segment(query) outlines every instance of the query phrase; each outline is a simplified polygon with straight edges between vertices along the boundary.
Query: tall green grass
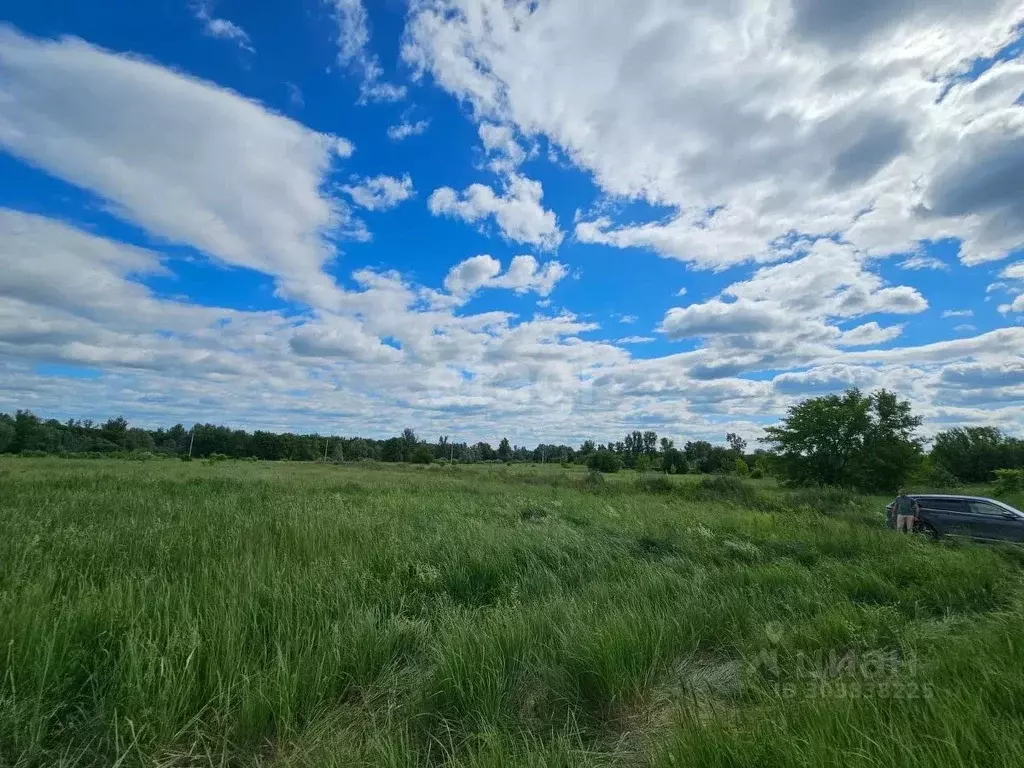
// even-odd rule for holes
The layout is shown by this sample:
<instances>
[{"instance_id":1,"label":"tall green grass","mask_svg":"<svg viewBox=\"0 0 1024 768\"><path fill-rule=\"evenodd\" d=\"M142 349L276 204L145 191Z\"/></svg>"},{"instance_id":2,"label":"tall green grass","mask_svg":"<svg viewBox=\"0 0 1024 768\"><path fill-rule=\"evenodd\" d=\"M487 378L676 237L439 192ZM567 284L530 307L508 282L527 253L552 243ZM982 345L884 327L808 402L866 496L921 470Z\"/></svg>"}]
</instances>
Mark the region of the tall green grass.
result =
<instances>
[{"instance_id":1,"label":"tall green grass","mask_svg":"<svg viewBox=\"0 0 1024 768\"><path fill-rule=\"evenodd\" d=\"M1014 548L938 544L892 535L881 526L881 501L827 491L798 493L727 479L609 477L603 484L561 468L334 467L260 463L94 462L34 458L0 462L0 765L558 766L579 765L763 766L1024 765L1024 635L1021 556ZM865 658L888 653L904 662L867 680L842 670L808 670L808 658Z\"/></svg>"}]
</instances>

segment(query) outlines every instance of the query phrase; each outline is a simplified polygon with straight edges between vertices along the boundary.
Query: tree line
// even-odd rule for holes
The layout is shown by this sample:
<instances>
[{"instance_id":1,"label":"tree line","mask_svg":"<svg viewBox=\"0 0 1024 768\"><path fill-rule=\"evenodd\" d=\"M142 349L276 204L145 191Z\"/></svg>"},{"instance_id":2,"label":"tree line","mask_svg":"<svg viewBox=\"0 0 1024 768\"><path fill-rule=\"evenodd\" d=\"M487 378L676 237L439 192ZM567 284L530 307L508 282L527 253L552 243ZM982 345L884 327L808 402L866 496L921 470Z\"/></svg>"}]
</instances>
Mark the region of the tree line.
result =
<instances>
[{"instance_id":1,"label":"tree line","mask_svg":"<svg viewBox=\"0 0 1024 768\"><path fill-rule=\"evenodd\" d=\"M736 474L757 477L770 474L791 485L827 485L869 491L891 491L911 480L936 487L992 480L997 472L1024 469L1024 440L1008 436L996 427L957 427L940 432L933 438L930 453L918 432L923 419L913 414L909 402L884 389L867 394L852 388L843 393L810 398L792 406L778 425L766 428L761 447L749 452L746 440L731 432L723 446L699 439L677 447L674 441L653 431L631 431L621 440L600 444L588 439L578 447L545 443L532 448L514 445L503 437L495 448L488 442L454 442L444 435L434 442L420 440L411 428L388 439L238 430L212 424L181 425L151 430L131 426L122 416L105 421L42 419L26 409L12 415L0 413L0 452L30 455L100 456L118 454L142 457L222 458L342 462L368 460L387 462L514 462L584 464L597 471L614 472L624 468L643 472Z\"/></svg>"},{"instance_id":2,"label":"tree line","mask_svg":"<svg viewBox=\"0 0 1024 768\"><path fill-rule=\"evenodd\" d=\"M412 429L406 428L401 435L385 439L240 430L212 424L196 424L190 429L181 424L152 430L132 426L121 416L104 421L42 419L30 411L21 409L13 415L0 413L0 453L39 455L98 456L117 454L203 458L216 457L303 461L369 461L427 463L435 461L476 462L592 463L595 456L612 456L615 465L605 465L607 472L623 468L646 470L717 472L734 471L737 459L744 459L745 441L733 434L728 435L729 447L716 446L706 441L691 441L678 450L673 441L652 431L632 431L622 441L597 444L590 439L578 447L562 444L540 444L532 448L512 444L503 437L494 448L489 442L456 442L443 435L435 442L420 440ZM750 457L751 469L756 457Z\"/></svg>"}]
</instances>

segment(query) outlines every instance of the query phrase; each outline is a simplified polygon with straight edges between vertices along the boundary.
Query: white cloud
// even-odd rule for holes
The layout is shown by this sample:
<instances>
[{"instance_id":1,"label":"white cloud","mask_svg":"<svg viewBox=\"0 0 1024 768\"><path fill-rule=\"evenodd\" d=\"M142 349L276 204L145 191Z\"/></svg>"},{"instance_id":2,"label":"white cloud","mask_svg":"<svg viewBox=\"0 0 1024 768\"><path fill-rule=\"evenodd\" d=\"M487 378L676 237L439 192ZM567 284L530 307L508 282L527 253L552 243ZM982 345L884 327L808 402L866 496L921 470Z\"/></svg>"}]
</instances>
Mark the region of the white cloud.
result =
<instances>
[{"instance_id":1,"label":"white cloud","mask_svg":"<svg viewBox=\"0 0 1024 768\"><path fill-rule=\"evenodd\" d=\"M964 318L973 317L974 313L973 310L968 309L964 310L944 310L942 313L942 318Z\"/></svg>"},{"instance_id":2,"label":"white cloud","mask_svg":"<svg viewBox=\"0 0 1024 768\"><path fill-rule=\"evenodd\" d=\"M639 336L627 336L616 340L616 344L640 344L651 343L657 340L653 337Z\"/></svg>"},{"instance_id":3,"label":"white cloud","mask_svg":"<svg viewBox=\"0 0 1024 768\"><path fill-rule=\"evenodd\" d=\"M478 131L486 152L491 158L488 167L492 172L500 174L512 173L526 158L526 153L516 140L514 131L509 125L500 125L488 122L481 122Z\"/></svg>"},{"instance_id":4,"label":"white cloud","mask_svg":"<svg viewBox=\"0 0 1024 768\"><path fill-rule=\"evenodd\" d=\"M927 270L948 271L948 265L940 259L922 254L916 254L904 260L899 266L904 269L909 270Z\"/></svg>"},{"instance_id":5,"label":"white cloud","mask_svg":"<svg viewBox=\"0 0 1024 768\"><path fill-rule=\"evenodd\" d=\"M1020 0L988 0L978 3L876 3L849 14L841 2L811 4L802 0L744 0L720 5L697 0L652 0L641 5L606 3L598 9L565 0L423 0L413 7L403 48L403 59L471 106L478 121L510 126L526 138L542 135L576 165L591 172L602 192L617 198L640 199L676 210L667 220L618 222L606 217L576 224L579 241L647 249L700 266L720 268L750 259L763 263L791 257L792 235L840 235L859 250L876 255L917 252L923 239L963 238L961 257L967 264L998 258L1024 243L1024 188L1015 182L1024 172L1024 108L1015 103L1024 87L1024 63L999 60L977 80L960 77L973 59L991 57L1018 35L1024 7ZM911 256L906 268L936 265Z\"/></svg>"},{"instance_id":6,"label":"white cloud","mask_svg":"<svg viewBox=\"0 0 1024 768\"><path fill-rule=\"evenodd\" d=\"M322 0L332 9L338 28L338 62L344 66L349 66L361 71L360 102L394 102L403 100L408 92L405 86L401 86L382 80L383 71L376 55L369 51L370 35L368 14L361 0Z\"/></svg>"},{"instance_id":7,"label":"white cloud","mask_svg":"<svg viewBox=\"0 0 1024 768\"><path fill-rule=\"evenodd\" d=\"M567 272L563 266L522 255L503 272L499 261L483 255L457 265L445 285L459 296L408 282L401 274L360 269L351 274L355 289L338 289L332 307L298 315L208 307L160 297L144 285L152 273L171 278L176 261L36 215L0 211L0 263L14 267L0 274L0 410L28 406L45 415L98 418L123 412L132 421L151 425L209 419L239 427L388 436L408 425L424 436L455 433L459 440L495 439L495 423L519 443L614 439L642 422L666 435L721 440L725 430L756 435L765 418L780 414L797 397L851 384L898 383L928 424L997 423L1011 429L1024 424L1024 410L1016 404L1024 328L1011 328L953 342L886 350L842 351L838 331L822 322L823 307L836 305L836 292L818 277L800 284L796 294L781 295L788 275L771 267L735 289L734 303L774 303L796 317L806 311L805 327L785 334L716 337L705 347L660 358L636 359L618 345L648 343L645 337L625 337L614 344L582 338L599 326L566 313L521 320L506 312L461 313L469 294L487 287L545 293ZM31 367L41 362L90 367L92 377L39 377ZM809 369L757 381L740 379L730 372L782 365Z\"/></svg>"},{"instance_id":8,"label":"white cloud","mask_svg":"<svg viewBox=\"0 0 1024 768\"><path fill-rule=\"evenodd\" d=\"M971 324L961 324L954 327L954 330L959 333L968 333L977 331L977 327Z\"/></svg>"},{"instance_id":9,"label":"white cloud","mask_svg":"<svg viewBox=\"0 0 1024 768\"><path fill-rule=\"evenodd\" d=\"M478 255L467 259L453 267L445 278L444 285L445 289L454 294L461 295L470 294L485 285L501 272L501 262L489 255Z\"/></svg>"},{"instance_id":10,"label":"white cloud","mask_svg":"<svg viewBox=\"0 0 1024 768\"><path fill-rule=\"evenodd\" d=\"M484 287L509 289L518 294L534 292L543 297L548 296L558 282L568 274L568 270L561 262L553 261L540 265L532 255L520 255L513 258L506 273L501 274L501 262L488 255L478 255L461 262L450 270L444 281L445 289L455 296L465 297Z\"/></svg>"},{"instance_id":11,"label":"white cloud","mask_svg":"<svg viewBox=\"0 0 1024 768\"><path fill-rule=\"evenodd\" d=\"M620 315L618 318L619 322L625 324L632 324L636 322L639 318L635 315L625 314L627 315Z\"/></svg>"},{"instance_id":12,"label":"white cloud","mask_svg":"<svg viewBox=\"0 0 1024 768\"><path fill-rule=\"evenodd\" d=\"M893 340L902 334L904 326L898 325L883 327L873 321L843 332L837 343L843 347L856 346L864 346L880 344Z\"/></svg>"},{"instance_id":13,"label":"white cloud","mask_svg":"<svg viewBox=\"0 0 1024 768\"><path fill-rule=\"evenodd\" d=\"M675 294L675 296L680 297L684 297L687 293L687 288L685 287L681 287Z\"/></svg>"},{"instance_id":14,"label":"white cloud","mask_svg":"<svg viewBox=\"0 0 1024 768\"><path fill-rule=\"evenodd\" d=\"M365 237L365 231L341 200L330 197L323 189L336 160L350 155L354 147L345 139L312 131L231 91L130 56L113 54L74 38L46 41L25 37L10 28L0 27L0 74L4 83L4 108L0 116L0 145L15 155L108 200L115 213L172 242L188 244L227 264L252 268L278 277L281 292L314 305L329 300L335 284L321 269L335 254L329 238L339 235Z\"/></svg>"},{"instance_id":15,"label":"white cloud","mask_svg":"<svg viewBox=\"0 0 1024 768\"><path fill-rule=\"evenodd\" d=\"M480 184L473 184L460 194L450 187L437 188L429 197L428 206L432 214L456 217L473 224L493 215L504 237L516 242L531 244L543 248L554 249L561 243L563 236L557 225L555 214L543 208L541 201L543 194L541 183L517 174L509 174L503 194L498 195L490 187Z\"/></svg>"},{"instance_id":16,"label":"white cloud","mask_svg":"<svg viewBox=\"0 0 1024 768\"><path fill-rule=\"evenodd\" d=\"M403 121L398 124L390 126L387 130L387 134L390 139L394 141L401 141L411 136L423 134L429 126L430 120L423 119L415 122Z\"/></svg>"},{"instance_id":17,"label":"white cloud","mask_svg":"<svg viewBox=\"0 0 1024 768\"><path fill-rule=\"evenodd\" d=\"M212 16L211 4L210 0L196 0L192 6L193 13L196 19L202 23L205 35L216 38L233 41L241 48L255 54L255 49L252 45L248 34L238 25L228 20Z\"/></svg>"},{"instance_id":18,"label":"white cloud","mask_svg":"<svg viewBox=\"0 0 1024 768\"><path fill-rule=\"evenodd\" d=\"M1000 273L1000 277L1006 280L1024 280L1024 261L1020 262L1017 262L1004 268Z\"/></svg>"},{"instance_id":19,"label":"white cloud","mask_svg":"<svg viewBox=\"0 0 1024 768\"><path fill-rule=\"evenodd\" d=\"M406 174L400 179L386 175L362 179L358 184L342 186L342 190L348 194L356 205L369 210L385 210L393 208L402 202L410 198L414 193L413 184L410 176Z\"/></svg>"}]
</instances>

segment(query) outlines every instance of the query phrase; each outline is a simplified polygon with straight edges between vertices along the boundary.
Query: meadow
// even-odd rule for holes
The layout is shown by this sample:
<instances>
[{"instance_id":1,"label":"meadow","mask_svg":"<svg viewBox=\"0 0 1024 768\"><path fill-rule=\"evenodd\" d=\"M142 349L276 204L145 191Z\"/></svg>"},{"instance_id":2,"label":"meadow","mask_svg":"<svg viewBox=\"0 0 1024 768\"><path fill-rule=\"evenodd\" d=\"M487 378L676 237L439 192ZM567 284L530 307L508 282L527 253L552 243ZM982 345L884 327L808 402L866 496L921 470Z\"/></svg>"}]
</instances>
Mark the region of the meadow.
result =
<instances>
[{"instance_id":1,"label":"meadow","mask_svg":"<svg viewBox=\"0 0 1024 768\"><path fill-rule=\"evenodd\" d=\"M882 527L883 499L824 491L791 492L764 481L622 473L602 479L575 467L322 465L279 462L130 461L8 457L0 464L0 766L1021 766L1024 758L1024 556L1020 548L899 537Z\"/></svg>"}]
</instances>

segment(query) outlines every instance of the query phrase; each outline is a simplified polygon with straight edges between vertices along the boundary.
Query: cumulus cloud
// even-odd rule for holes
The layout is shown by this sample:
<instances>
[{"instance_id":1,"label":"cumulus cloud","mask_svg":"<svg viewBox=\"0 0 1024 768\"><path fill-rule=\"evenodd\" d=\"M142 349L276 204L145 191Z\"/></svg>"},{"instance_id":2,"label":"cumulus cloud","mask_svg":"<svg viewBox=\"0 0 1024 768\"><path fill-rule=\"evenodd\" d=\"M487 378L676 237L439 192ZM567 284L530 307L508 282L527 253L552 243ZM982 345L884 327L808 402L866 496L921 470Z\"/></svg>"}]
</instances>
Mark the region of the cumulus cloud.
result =
<instances>
[{"instance_id":1,"label":"cumulus cloud","mask_svg":"<svg viewBox=\"0 0 1024 768\"><path fill-rule=\"evenodd\" d=\"M969 264L995 258L1024 243L1020 193L1022 122L1020 63L997 61L976 80L960 77L972 59L991 57L1016 37L1024 10L1019 0L848 3L781 0L748 0L714 6L700 0L658 0L638 5L609 3L584 11L578 3L492 0L424 0L413 7L403 48L403 59L472 107L479 121L515 127L524 137L543 135L610 195L664 205L676 211L668 219L622 223L605 217L576 224L577 239L620 247L643 247L696 265L719 268L747 260L766 262L788 257L792 232L814 236L838 234L860 250L875 254L914 252L925 239L962 238L961 258ZM908 268L926 264L911 257Z\"/></svg>"},{"instance_id":2,"label":"cumulus cloud","mask_svg":"<svg viewBox=\"0 0 1024 768\"><path fill-rule=\"evenodd\" d=\"M131 56L114 54L77 39L36 40L7 27L0 27L0 74L4 83L4 107L0 115L0 145L15 155L109 201L115 213L172 242L187 244L226 264L252 268L278 277L280 291L313 305L328 300L335 287L321 267L334 256L331 236L366 237L362 225L354 220L344 203L325 192L325 183L337 160L353 153L352 144L343 138L313 131L231 91Z\"/></svg>"},{"instance_id":3,"label":"cumulus cloud","mask_svg":"<svg viewBox=\"0 0 1024 768\"><path fill-rule=\"evenodd\" d=\"M369 210L385 210L393 208L413 195L414 191L411 177L406 173L401 179L386 175L381 175L371 178L364 178L356 184L343 186L342 190L348 194L356 205Z\"/></svg>"},{"instance_id":4,"label":"cumulus cloud","mask_svg":"<svg viewBox=\"0 0 1024 768\"><path fill-rule=\"evenodd\" d=\"M873 321L843 332L837 344L845 347L874 345L884 343L899 337L903 333L904 325L898 325L883 327Z\"/></svg>"},{"instance_id":5,"label":"cumulus cloud","mask_svg":"<svg viewBox=\"0 0 1024 768\"><path fill-rule=\"evenodd\" d=\"M331 9L338 27L338 62L344 66L353 67L361 73L360 102L394 102L404 100L407 92L407 88L383 80L383 70L376 55L369 50L370 32L368 15L361 0L322 0Z\"/></svg>"},{"instance_id":6,"label":"cumulus cloud","mask_svg":"<svg viewBox=\"0 0 1024 768\"><path fill-rule=\"evenodd\" d=\"M543 297L548 296L558 282L568 274L567 266L553 260L541 266L533 255L520 255L513 258L506 273L501 274L501 262L488 255L478 255L461 262L450 270L444 281L444 288L456 296L467 296L484 287L509 289L518 294L533 292Z\"/></svg>"},{"instance_id":7,"label":"cumulus cloud","mask_svg":"<svg viewBox=\"0 0 1024 768\"><path fill-rule=\"evenodd\" d=\"M390 139L397 142L402 141L409 137L425 133L430 124L429 120L424 119L413 122L403 121L395 125L389 126L387 130L387 134Z\"/></svg>"},{"instance_id":8,"label":"cumulus cloud","mask_svg":"<svg viewBox=\"0 0 1024 768\"><path fill-rule=\"evenodd\" d=\"M884 384L883 378L879 371L871 367L834 364L813 367L805 371L783 373L772 378L772 386L778 391L785 394L807 396L844 390L851 387L855 387L867 389Z\"/></svg>"},{"instance_id":9,"label":"cumulus cloud","mask_svg":"<svg viewBox=\"0 0 1024 768\"><path fill-rule=\"evenodd\" d=\"M470 223L478 222L493 216L503 235L510 240L550 249L557 248L564 236L557 226L555 214L541 205L543 190L540 182L513 173L508 176L503 193L499 195L490 187L480 184L472 184L462 194L449 187L442 187L435 190L428 200L428 208L433 215L451 216Z\"/></svg>"},{"instance_id":10,"label":"cumulus cloud","mask_svg":"<svg viewBox=\"0 0 1024 768\"><path fill-rule=\"evenodd\" d=\"M510 126L491 123L485 121L480 124L478 131L486 153L491 157L488 167L491 171L500 174L513 172L526 158L526 153L516 140L514 131Z\"/></svg>"}]
</instances>

